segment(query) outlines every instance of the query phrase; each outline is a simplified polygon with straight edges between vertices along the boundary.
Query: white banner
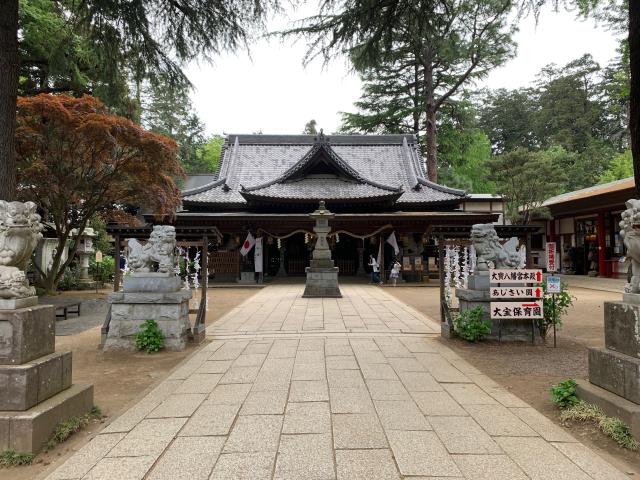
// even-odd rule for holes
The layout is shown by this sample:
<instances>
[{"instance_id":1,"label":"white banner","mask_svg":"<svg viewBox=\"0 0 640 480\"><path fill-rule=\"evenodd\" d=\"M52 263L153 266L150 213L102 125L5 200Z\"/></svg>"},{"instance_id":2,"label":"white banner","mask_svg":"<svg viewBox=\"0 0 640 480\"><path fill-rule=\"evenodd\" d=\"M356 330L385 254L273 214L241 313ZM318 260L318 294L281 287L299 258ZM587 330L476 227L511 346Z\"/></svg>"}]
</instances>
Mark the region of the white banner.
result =
<instances>
[{"instance_id":1,"label":"white banner","mask_svg":"<svg viewBox=\"0 0 640 480\"><path fill-rule=\"evenodd\" d=\"M255 272L260 273L258 272L263 272L263 238L261 237L255 239L254 263L255 268Z\"/></svg>"},{"instance_id":2,"label":"white banner","mask_svg":"<svg viewBox=\"0 0 640 480\"><path fill-rule=\"evenodd\" d=\"M389 236L386 241L388 243L393 247L394 251L394 255L398 255L400 251L399 248L395 234L395 232L392 232Z\"/></svg>"}]
</instances>

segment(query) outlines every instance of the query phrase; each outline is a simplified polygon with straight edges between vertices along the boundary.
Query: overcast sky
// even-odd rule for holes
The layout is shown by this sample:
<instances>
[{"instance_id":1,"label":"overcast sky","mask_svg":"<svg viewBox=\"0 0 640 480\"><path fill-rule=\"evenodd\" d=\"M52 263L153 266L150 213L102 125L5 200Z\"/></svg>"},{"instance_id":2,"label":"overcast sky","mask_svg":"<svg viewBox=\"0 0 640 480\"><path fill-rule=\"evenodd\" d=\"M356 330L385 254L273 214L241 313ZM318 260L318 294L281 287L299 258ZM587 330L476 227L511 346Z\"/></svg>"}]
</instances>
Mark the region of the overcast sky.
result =
<instances>
[{"instance_id":1,"label":"overcast sky","mask_svg":"<svg viewBox=\"0 0 640 480\"><path fill-rule=\"evenodd\" d=\"M191 64L187 69L187 74L195 86L192 99L197 112L206 125L207 133L251 133L259 131L266 134L283 133L301 133L307 121L314 118L326 132L332 132L340 125L340 111L353 111L353 102L360 97L360 82L357 76L349 72L349 66L345 60L336 60L325 66L319 59L306 67L301 64L307 46L301 41L296 43L265 39L252 44L249 56L246 52L224 55L215 59L215 64ZM490 74L482 85L491 88L514 88L528 85L543 66L552 63L562 65L589 52L603 67L616 55L617 41L612 32L590 20L577 21L574 14L565 12L555 13L549 11L542 14L537 26L533 18L524 19L515 38L518 44L517 57ZM270 22L269 27L274 30L287 22L286 18L279 17ZM294 19L305 17L305 11L289 14Z\"/></svg>"}]
</instances>

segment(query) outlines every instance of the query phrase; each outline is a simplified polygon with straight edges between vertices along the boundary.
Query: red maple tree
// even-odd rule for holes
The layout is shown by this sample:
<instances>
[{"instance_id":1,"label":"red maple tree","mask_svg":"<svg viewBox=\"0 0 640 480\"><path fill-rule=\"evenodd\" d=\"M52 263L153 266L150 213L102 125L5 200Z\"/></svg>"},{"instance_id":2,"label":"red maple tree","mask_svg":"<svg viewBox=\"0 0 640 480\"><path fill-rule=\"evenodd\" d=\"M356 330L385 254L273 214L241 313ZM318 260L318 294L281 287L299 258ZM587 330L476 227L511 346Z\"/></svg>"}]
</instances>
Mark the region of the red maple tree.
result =
<instances>
[{"instance_id":1,"label":"red maple tree","mask_svg":"<svg viewBox=\"0 0 640 480\"><path fill-rule=\"evenodd\" d=\"M159 216L172 217L180 203L180 191L175 180L185 174L177 158L177 145L173 140L147 131L128 119L111 114L98 99L88 96L77 98L59 95L41 94L36 97L18 97L16 141L18 185L17 195L22 200L32 200L40 207L44 222L49 222L55 231L58 242L50 270L42 273L44 289L52 292L77 251L77 241L70 245L67 260L63 259L64 248L75 230L79 236L94 215L99 214L106 218L135 221L131 207L141 206Z\"/></svg>"}]
</instances>

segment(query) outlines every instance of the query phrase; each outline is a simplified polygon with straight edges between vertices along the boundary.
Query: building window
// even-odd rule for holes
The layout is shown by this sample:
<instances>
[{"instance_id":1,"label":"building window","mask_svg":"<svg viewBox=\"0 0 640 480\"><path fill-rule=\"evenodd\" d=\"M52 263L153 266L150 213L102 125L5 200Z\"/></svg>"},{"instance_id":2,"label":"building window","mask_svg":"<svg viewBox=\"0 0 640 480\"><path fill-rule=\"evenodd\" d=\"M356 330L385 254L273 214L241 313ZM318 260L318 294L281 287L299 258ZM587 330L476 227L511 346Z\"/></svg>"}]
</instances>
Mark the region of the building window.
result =
<instances>
[{"instance_id":1,"label":"building window","mask_svg":"<svg viewBox=\"0 0 640 480\"><path fill-rule=\"evenodd\" d=\"M531 237L531 249L534 250L542 250L543 248L543 235L541 234L532 234Z\"/></svg>"}]
</instances>

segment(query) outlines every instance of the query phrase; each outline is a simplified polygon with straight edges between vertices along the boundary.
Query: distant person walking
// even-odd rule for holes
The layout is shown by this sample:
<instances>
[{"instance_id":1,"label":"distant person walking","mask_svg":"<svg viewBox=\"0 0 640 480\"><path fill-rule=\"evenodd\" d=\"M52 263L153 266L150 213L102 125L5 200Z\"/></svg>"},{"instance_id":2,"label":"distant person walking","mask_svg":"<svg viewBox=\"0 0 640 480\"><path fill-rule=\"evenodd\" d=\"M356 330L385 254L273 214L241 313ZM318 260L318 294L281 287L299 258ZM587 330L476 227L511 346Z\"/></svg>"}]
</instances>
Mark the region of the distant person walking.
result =
<instances>
[{"instance_id":1,"label":"distant person walking","mask_svg":"<svg viewBox=\"0 0 640 480\"><path fill-rule=\"evenodd\" d=\"M399 276L401 265L396 258L395 260L394 258L394 263L393 263L390 275L390 279L394 287L396 286L397 280Z\"/></svg>"},{"instance_id":2,"label":"distant person walking","mask_svg":"<svg viewBox=\"0 0 640 480\"><path fill-rule=\"evenodd\" d=\"M379 269L379 265L377 261L373 256L374 255L370 255L369 262L368 266L369 265L372 269L371 274L371 281L370 283L374 284L378 284L382 285L382 282L380 278Z\"/></svg>"}]
</instances>

